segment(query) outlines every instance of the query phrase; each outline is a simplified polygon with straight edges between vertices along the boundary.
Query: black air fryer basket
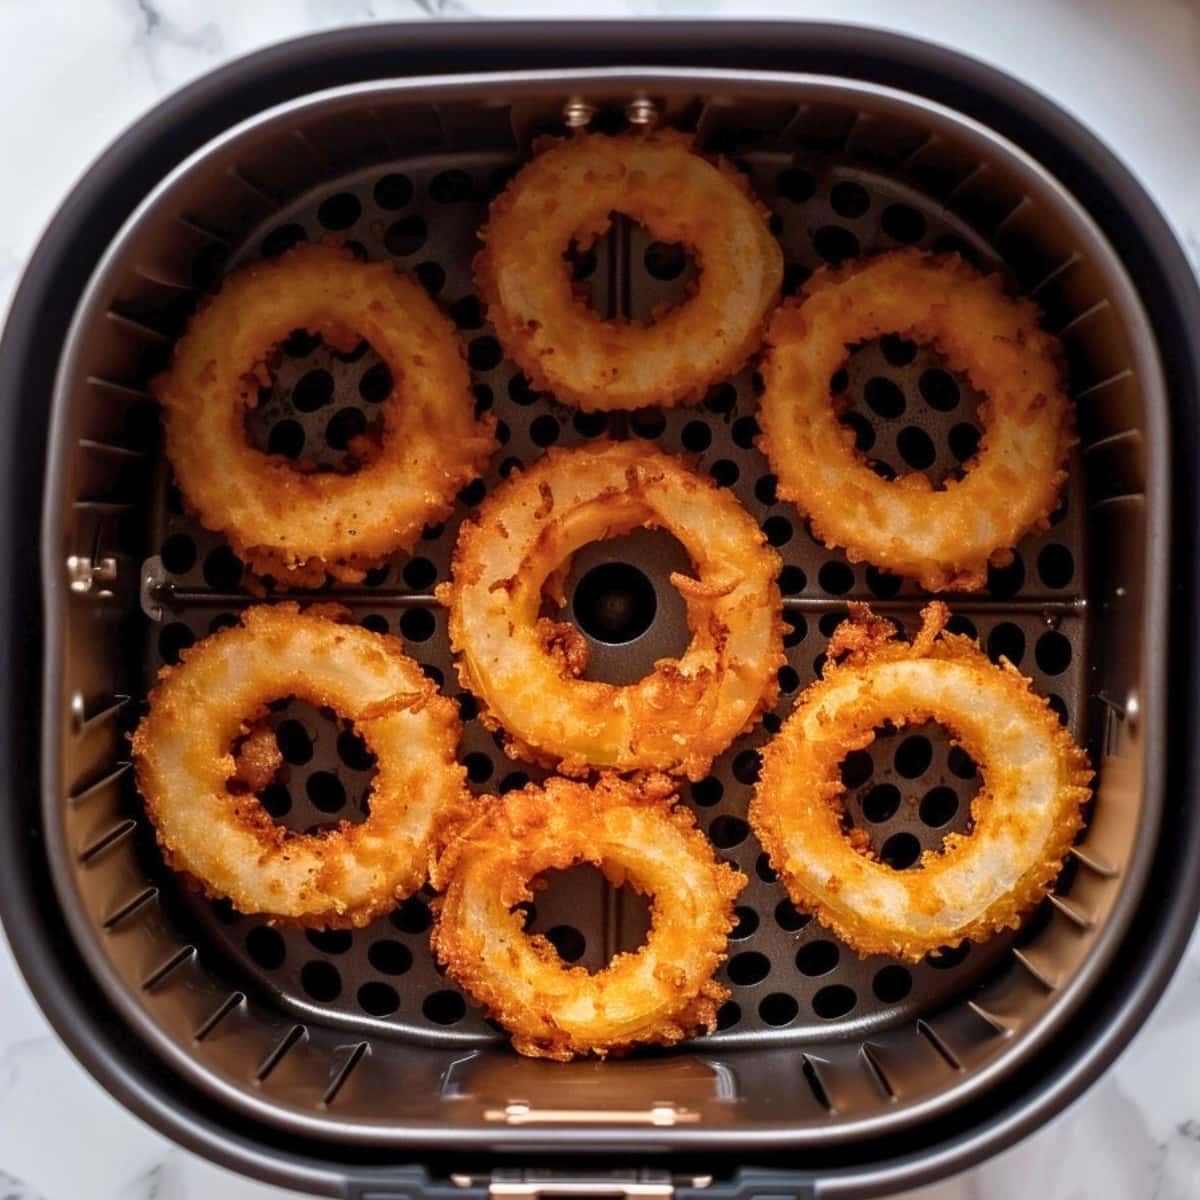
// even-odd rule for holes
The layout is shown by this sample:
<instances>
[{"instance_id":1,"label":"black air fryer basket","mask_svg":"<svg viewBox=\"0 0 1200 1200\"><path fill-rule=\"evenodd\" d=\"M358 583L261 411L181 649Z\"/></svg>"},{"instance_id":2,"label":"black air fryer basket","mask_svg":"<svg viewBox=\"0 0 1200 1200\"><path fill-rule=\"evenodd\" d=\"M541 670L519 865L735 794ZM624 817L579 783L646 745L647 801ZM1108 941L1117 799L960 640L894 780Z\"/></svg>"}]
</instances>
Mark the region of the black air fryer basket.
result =
<instances>
[{"instance_id":1,"label":"black air fryer basket","mask_svg":"<svg viewBox=\"0 0 1200 1200\"><path fill-rule=\"evenodd\" d=\"M916 42L841 26L639 24L370 26L267 49L199 81L152 112L93 167L50 226L17 294L0 356L5 496L7 789L0 860L5 927L33 990L74 1053L126 1104L181 1142L243 1171L318 1193L387 1199L415 1195L869 1196L959 1169L1045 1120L1090 1082L1135 1032L1175 964L1197 912L1200 835L1191 794L1195 702L1194 549L1198 314L1194 279L1159 214L1113 156L1044 100L980 65ZM732 489L782 555L787 658L777 709L683 794L717 848L749 876L722 976L733 991L715 1032L670 1051L563 1065L522 1059L437 970L428 951L429 895L422 893L364 931L283 931L188 892L162 865L130 775L126 740L156 669L253 601L232 551L187 515L170 477L147 384L199 296L239 263L324 237L414 272L454 318L467 345L478 404L498 414L504 443L485 479L463 492L453 518L360 587L331 589L365 626L392 631L464 710L463 758L477 791L505 790L538 773L506 759L458 687L433 586L445 577L457 524L507 473L545 450L607 435L653 439ZM471 287L470 261L487 205L542 132L674 122L743 167L774 216L793 291L817 265L906 245L955 250L1035 298L1065 347L1082 440L1060 510L977 595L950 598L955 627L1020 665L1092 755L1097 799L1055 891L1021 932L907 966L879 957L862 960L789 904L744 819L761 746L814 673L849 600L864 599L911 630L923 593L817 544L756 451L754 371L718 384L695 409L581 415L534 391L502 354ZM884 470L950 471L975 448L978 396L925 349L889 339L857 349L842 381L860 444ZM847 769L850 817L898 869L968 821L975 771L933 725L882 738ZM335 465L388 386L370 346L348 353L293 337L247 436ZM315 710L294 703L273 715L290 766L268 805L295 830L354 816L371 770L352 740ZM600 563L655 590L658 610L644 635L617 648L585 625L598 671L624 682L678 647L682 624L667 580L677 547L642 533L582 552L567 587L581 612ZM684 293L690 265L621 220L574 268L599 310L642 317ZM640 939L646 912L584 872L555 881L530 918L569 958L593 966Z\"/></svg>"}]
</instances>

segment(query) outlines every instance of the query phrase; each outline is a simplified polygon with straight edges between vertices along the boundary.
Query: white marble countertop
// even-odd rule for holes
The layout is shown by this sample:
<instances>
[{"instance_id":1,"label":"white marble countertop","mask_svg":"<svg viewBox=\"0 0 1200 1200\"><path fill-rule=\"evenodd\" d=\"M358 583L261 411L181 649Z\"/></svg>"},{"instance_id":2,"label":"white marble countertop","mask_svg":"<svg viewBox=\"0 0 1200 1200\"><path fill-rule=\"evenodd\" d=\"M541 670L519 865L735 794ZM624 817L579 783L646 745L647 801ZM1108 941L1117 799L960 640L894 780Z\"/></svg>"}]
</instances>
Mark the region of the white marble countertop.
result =
<instances>
[{"instance_id":1,"label":"white marble countertop","mask_svg":"<svg viewBox=\"0 0 1200 1200\"><path fill-rule=\"evenodd\" d=\"M41 229L79 174L113 137L167 92L229 58L282 38L336 25L370 20L529 16L816 17L890 28L939 41L994 63L1045 92L1092 127L1141 177L1200 262L1200 3L1187 0L1012 0L990 6L970 0L525 0L53 0L0 0L0 161L7 165L0 197L0 312ZM1030 1190L1042 1200L1184 1200L1200 1198L1200 939L1195 938L1162 1003L1112 1070L1081 1099L1035 1136L975 1171L909 1195L909 1200L1005 1200ZM229 1174L173 1146L124 1111L68 1055L39 1014L0 939L0 1200L262 1200L290 1195Z\"/></svg>"}]
</instances>

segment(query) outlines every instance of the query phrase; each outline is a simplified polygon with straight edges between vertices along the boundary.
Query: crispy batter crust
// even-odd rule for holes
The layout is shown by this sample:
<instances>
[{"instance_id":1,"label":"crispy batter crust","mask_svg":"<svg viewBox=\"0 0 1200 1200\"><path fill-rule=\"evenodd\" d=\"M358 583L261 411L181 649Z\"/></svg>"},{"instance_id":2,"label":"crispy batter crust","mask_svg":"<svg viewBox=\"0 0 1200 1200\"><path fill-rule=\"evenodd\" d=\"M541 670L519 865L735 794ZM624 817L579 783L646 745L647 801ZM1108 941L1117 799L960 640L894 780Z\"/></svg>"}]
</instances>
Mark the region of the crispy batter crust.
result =
<instances>
[{"instance_id":1,"label":"crispy batter crust","mask_svg":"<svg viewBox=\"0 0 1200 1200\"><path fill-rule=\"evenodd\" d=\"M896 628L859 605L831 640L825 674L802 694L791 717L764 752L763 768L750 806L749 819L794 903L808 910L863 955L882 953L914 961L941 947L982 940L1004 927L1015 927L1052 886L1081 821L1081 807L1089 797L1092 773L1087 759L1048 704L1010 663L994 666L971 639L942 631L948 610L938 601L925 608L923 628L912 644L891 640ZM849 752L872 744L875 727L888 720L898 726L929 719L943 723L979 766L983 785L972 803L973 831L947 836L942 851L925 853L917 866L898 873L845 836L839 763Z\"/></svg>"},{"instance_id":2,"label":"crispy batter crust","mask_svg":"<svg viewBox=\"0 0 1200 1200\"><path fill-rule=\"evenodd\" d=\"M970 590L984 586L988 562L1003 562L1026 531L1045 528L1066 475L1063 469L1074 438L1072 408L1063 389L1059 342L1038 327L1039 312L1032 301L1005 296L998 276L983 277L955 255L932 256L904 249L836 270L819 270L806 285L804 298L778 308L767 332L759 444L779 479L778 492L808 515L815 535L830 547L843 547L849 556L918 580L924 588ZM952 369L964 373L987 400L979 409L985 427L978 451L959 480L951 478L937 491L923 472L910 473L890 482L879 477L855 448L853 432L841 423L829 389L829 378L846 363L850 345L890 333L935 346Z\"/></svg>"},{"instance_id":3,"label":"crispy batter crust","mask_svg":"<svg viewBox=\"0 0 1200 1200\"><path fill-rule=\"evenodd\" d=\"M461 682L482 701L485 721L510 733L512 754L557 766L565 774L584 774L589 767L665 770L697 779L736 736L752 726L777 697L777 670L783 663L781 601L776 579L781 564L754 521L732 496L676 459L638 441L592 443L572 449L553 449L525 472L513 475L487 499L474 520L463 524L453 558L453 581L437 593L450 610L449 631ZM672 577L685 600L692 639L681 659L660 659L652 673L624 687L576 677L586 663L586 646L538 614L545 591L554 589L564 566L581 546L644 526L659 526L673 533L689 552L698 578Z\"/></svg>"},{"instance_id":4,"label":"crispy batter crust","mask_svg":"<svg viewBox=\"0 0 1200 1200\"><path fill-rule=\"evenodd\" d=\"M272 260L251 263L228 278L220 292L196 314L175 350L170 368L151 385L165 412L166 449L184 495L206 527L223 533L255 570L296 586L316 586L329 574L347 581L359 581L368 568L396 551L411 549L423 527L448 515L457 492L481 472L495 447L493 417L475 418L468 371L456 333L419 284L384 263L359 263L344 250L306 243ZM365 338L384 359L396 383L380 407L383 435L364 466L352 474L304 472L283 455L266 455L247 444L243 416L257 403L258 387L270 378L265 363L275 347L297 328L321 333L334 345Z\"/></svg>"},{"instance_id":5,"label":"crispy batter crust","mask_svg":"<svg viewBox=\"0 0 1200 1200\"><path fill-rule=\"evenodd\" d=\"M586 410L610 410L694 403L709 385L735 372L759 346L765 317L778 298L783 269L782 252L768 229L766 209L754 199L743 176L722 159L712 162L691 151L689 138L672 130L616 137L586 133L552 144L524 168L491 207L475 269L477 285L505 350L537 387ZM602 320L572 284L563 256L573 239L585 250L607 230L614 210L642 224L660 241L685 245L702 270L690 298L646 324L625 318Z\"/></svg>"},{"instance_id":6,"label":"crispy batter crust","mask_svg":"<svg viewBox=\"0 0 1200 1200\"><path fill-rule=\"evenodd\" d=\"M164 669L132 742L138 784L169 865L194 877L211 896L227 896L241 912L268 914L311 926L363 926L421 886L451 824L469 811L464 770L456 759L460 728L455 703L440 695L396 640L282 604L247 609L240 625L212 635L185 652L180 667ZM366 821L319 834L297 835L278 825L246 787L248 779L262 785L264 771L278 764L259 731L268 702L291 694L352 720L378 761Z\"/></svg>"},{"instance_id":7,"label":"crispy batter crust","mask_svg":"<svg viewBox=\"0 0 1200 1200\"><path fill-rule=\"evenodd\" d=\"M735 899L747 882L741 872L718 860L688 810L673 806L673 783L661 774L650 774L633 783L605 773L593 786L556 777L488 801L449 847L434 869L434 884L446 892L431 943L446 971L508 1029L520 1054L566 1061L577 1055L620 1053L638 1044L673 1044L700 1029L711 1030L728 990L711 978L725 956ZM627 883L651 898L651 926L645 945L636 952L619 954L597 973L565 965L545 937L526 934L512 906L533 899L530 882L545 871L565 869L583 862L597 866L613 884Z\"/></svg>"}]
</instances>

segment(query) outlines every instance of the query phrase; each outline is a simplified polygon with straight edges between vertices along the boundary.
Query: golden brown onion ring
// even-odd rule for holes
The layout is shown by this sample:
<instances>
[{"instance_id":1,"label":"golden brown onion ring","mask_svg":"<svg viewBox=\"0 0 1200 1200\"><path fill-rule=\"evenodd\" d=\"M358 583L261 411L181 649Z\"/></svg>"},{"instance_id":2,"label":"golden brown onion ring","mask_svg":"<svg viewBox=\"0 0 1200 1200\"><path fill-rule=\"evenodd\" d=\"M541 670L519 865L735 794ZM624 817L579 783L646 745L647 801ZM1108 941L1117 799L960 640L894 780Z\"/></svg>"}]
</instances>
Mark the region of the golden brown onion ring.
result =
<instances>
[{"instance_id":1,"label":"golden brown onion ring","mask_svg":"<svg viewBox=\"0 0 1200 1200\"><path fill-rule=\"evenodd\" d=\"M666 776L652 773L635 783L605 773L593 786L556 777L494 799L454 840L435 868L434 883L446 892L431 943L446 971L512 1033L514 1047L524 1055L567 1060L578 1054L622 1052L639 1043L673 1044L700 1029L712 1030L717 1009L729 992L711 978L725 956L733 903L747 881L734 867L719 861L688 810L671 806L674 786ZM564 964L546 937L527 934L513 906L534 899L530 884L538 875L586 863L597 866L614 886L627 883L651 898L651 925L645 944L635 952L618 954L597 974Z\"/></svg>"},{"instance_id":2,"label":"golden brown onion ring","mask_svg":"<svg viewBox=\"0 0 1200 1200\"><path fill-rule=\"evenodd\" d=\"M1079 826L1092 775L1087 758L1047 704L1011 664L994 665L969 638L942 632L948 610L938 601L925 608L923 627L912 644L891 640L896 628L857 604L831 640L824 675L803 693L779 735L768 745L748 817L794 903L808 910L862 955L881 953L916 961L929 952L967 940L981 941L1004 927L1014 927L1048 891ZM839 763L849 752L871 745L876 727L888 721L898 726L931 719L943 724L979 766L983 783L972 804L973 831L948 835L940 852L926 851L917 867L897 872L850 843L842 827L844 814Z\"/></svg>"},{"instance_id":3,"label":"golden brown onion ring","mask_svg":"<svg viewBox=\"0 0 1200 1200\"><path fill-rule=\"evenodd\" d=\"M616 137L581 133L538 154L516 177L492 206L475 266L477 284L504 349L538 388L552 391L559 400L587 410L611 410L695 403L710 385L736 371L759 346L765 316L778 297L783 267L781 250L768 229L766 209L753 198L744 177L722 159L714 163L692 152L684 134L664 132ZM612 212L622 213L645 226L658 241L685 245L700 266L699 281L689 298L648 325L624 318L602 320L572 286L564 255L573 239L585 250L608 229Z\"/></svg>"},{"instance_id":4,"label":"golden brown onion ring","mask_svg":"<svg viewBox=\"0 0 1200 1200\"><path fill-rule=\"evenodd\" d=\"M509 477L462 527L453 560L453 582L438 591L450 610L449 630L461 682L483 702L485 720L511 734L510 753L558 765L565 774L581 774L590 766L627 770L653 768L701 778L713 758L752 725L777 696L776 672L783 662L780 594L775 580L781 564L751 517L728 492L643 442L596 442L571 449L553 449L526 471ZM662 659L644 679L625 687L577 677L586 664L586 644L573 628L538 618L544 597L574 553L588 543L652 525L668 530L685 546L698 578L671 576L685 601L692 640L680 659Z\"/></svg>"},{"instance_id":5,"label":"golden brown onion ring","mask_svg":"<svg viewBox=\"0 0 1200 1200\"><path fill-rule=\"evenodd\" d=\"M347 251L308 244L238 270L196 315L176 347L170 367L151 386L164 409L167 451L183 494L205 527L223 533L254 570L298 587L321 584L327 572L346 581L360 581L366 569L395 552L410 549L425 526L448 515L457 492L481 472L494 448L492 417L476 420L469 375L455 331L418 283L384 263L357 262ZM366 339L386 363L395 385L381 405L382 437L364 465L352 474L303 471L282 455L262 453L248 445L243 418L270 377L266 359L297 328L319 333L336 346Z\"/></svg>"},{"instance_id":6,"label":"golden brown onion ring","mask_svg":"<svg viewBox=\"0 0 1200 1200\"><path fill-rule=\"evenodd\" d=\"M397 640L283 605L249 608L239 625L214 634L185 652L180 667L164 669L132 742L138 784L168 863L195 878L210 895L228 897L239 911L288 918L308 926L362 926L423 885L450 823L467 811L464 771L456 760L459 726L455 704L438 692ZM230 748L242 738L252 747L252 782L260 784L273 756L259 744L262 718L270 701L293 695L351 720L378 762L365 822L302 836L279 826L246 788L247 773Z\"/></svg>"},{"instance_id":7,"label":"golden brown onion ring","mask_svg":"<svg viewBox=\"0 0 1200 1200\"><path fill-rule=\"evenodd\" d=\"M845 547L849 558L917 579L925 589L975 589L984 585L988 562L1003 563L1024 533L1045 527L1066 475L1063 468L1074 439L1072 410L1062 385L1059 342L1038 327L1038 311L1031 301L1005 296L998 275L984 278L955 255L930 256L904 249L836 271L821 270L805 285L805 298L779 308L770 323L764 360L759 443L779 480L778 492L809 516L815 535L831 547ZM889 482L877 475L854 445L854 433L840 422L828 381L848 360L849 345L892 333L935 347L953 371L961 371L986 398L979 409L984 429L978 452L964 467L965 474L937 491L923 472L912 472Z\"/></svg>"}]
</instances>

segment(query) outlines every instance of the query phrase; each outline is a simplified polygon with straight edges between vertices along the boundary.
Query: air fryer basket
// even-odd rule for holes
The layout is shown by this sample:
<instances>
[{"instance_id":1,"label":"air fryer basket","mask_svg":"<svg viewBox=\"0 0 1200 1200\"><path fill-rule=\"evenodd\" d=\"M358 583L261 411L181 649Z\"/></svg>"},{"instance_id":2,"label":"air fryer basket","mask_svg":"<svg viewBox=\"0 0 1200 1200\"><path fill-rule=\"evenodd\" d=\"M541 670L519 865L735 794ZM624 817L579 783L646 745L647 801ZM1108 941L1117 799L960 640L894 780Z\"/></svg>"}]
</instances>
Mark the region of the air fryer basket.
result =
<instances>
[{"instance_id":1,"label":"air fryer basket","mask_svg":"<svg viewBox=\"0 0 1200 1200\"><path fill-rule=\"evenodd\" d=\"M1167 395L1157 346L1135 284L1083 205L1016 145L971 119L909 92L831 75L663 68L538 71L364 83L299 98L223 132L165 178L124 224L83 291L63 346L54 400L44 506L45 653L41 825L58 905L81 957L136 1041L217 1110L329 1152L410 1160L453 1149L483 1156L605 1152L684 1171L714 1149L744 1156L800 1149L834 1163L863 1162L865 1143L894 1155L898 1134L946 1121L1030 1069L1100 987L1138 912L1163 822L1164 649L1168 523ZM255 601L229 548L186 514L170 478L147 385L200 294L241 262L322 237L414 272L451 314L467 343L478 405L498 414L503 445L485 478L463 492L452 518L359 587L325 588L367 626L395 632L464 712L463 760L478 791L506 790L539 772L505 758L457 683L432 585L445 577L457 524L506 474L549 447L609 436L653 439L734 490L782 555L787 655L777 709L683 793L717 847L749 876L723 977L733 990L716 1032L669 1052L563 1065L523 1060L438 971L429 954L425 894L361 932L302 933L241 916L184 888L160 862L128 768L126 738L157 667ZM978 595L949 597L956 625L1019 664L1093 756L1097 800L1055 892L1023 930L907 967L880 957L862 960L789 904L743 818L761 746L820 667L823 646L852 599L864 599L911 631L925 594L814 542L754 447L754 370L717 385L696 409L585 416L534 392L501 352L472 292L470 261L487 204L542 133L649 121L678 123L743 167L773 213L792 291L821 263L909 244L958 251L1037 299L1064 345L1082 438L1062 506ZM890 339L855 350L843 381L861 446L886 470L951 471L974 447L977 396L925 350ZM975 771L935 725L884 737L845 765L851 817L898 868L967 823ZM336 463L388 387L370 347L347 354L295 336L247 430L252 442ZM347 730L295 702L272 715L290 765L268 800L278 819L299 830L355 815L371 771ZM667 578L679 548L652 532L601 544L580 555L567 587L569 615L603 562L643 574L658 597L654 622L632 643L612 647L587 629L598 675L628 680L680 645L682 625ZM691 265L621 219L598 247L572 262L600 311L641 316L682 294ZM569 956L594 967L643 932L645 909L583 872L556 879L529 918Z\"/></svg>"}]
</instances>

